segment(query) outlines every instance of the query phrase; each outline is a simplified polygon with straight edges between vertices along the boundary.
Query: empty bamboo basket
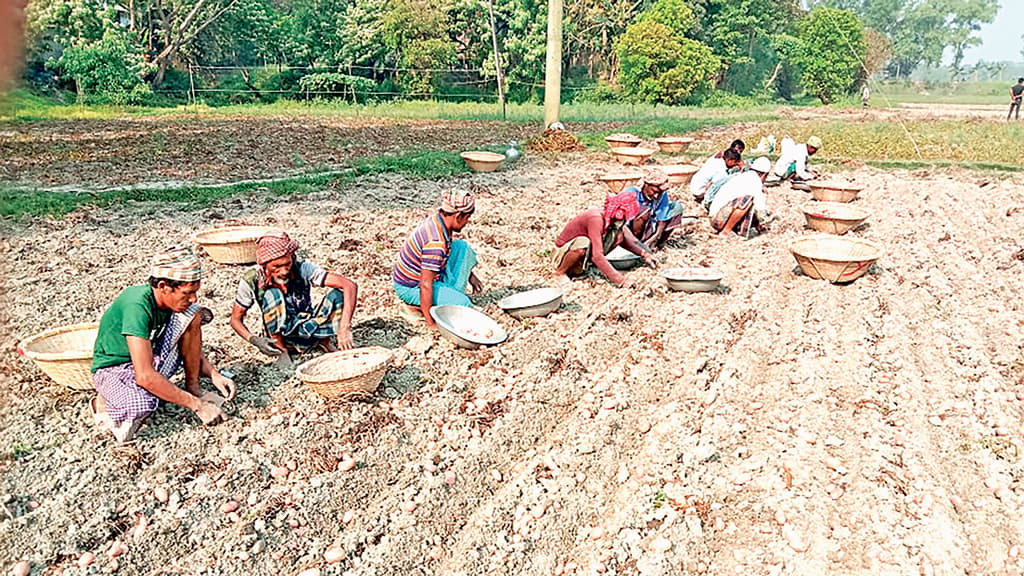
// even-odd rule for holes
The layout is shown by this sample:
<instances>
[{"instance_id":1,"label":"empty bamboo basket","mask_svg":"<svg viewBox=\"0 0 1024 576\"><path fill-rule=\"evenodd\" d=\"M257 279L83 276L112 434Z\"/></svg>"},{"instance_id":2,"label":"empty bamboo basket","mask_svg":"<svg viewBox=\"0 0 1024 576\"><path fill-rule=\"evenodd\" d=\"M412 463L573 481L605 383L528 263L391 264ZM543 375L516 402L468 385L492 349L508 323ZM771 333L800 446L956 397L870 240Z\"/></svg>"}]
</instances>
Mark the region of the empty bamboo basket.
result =
<instances>
[{"instance_id":1,"label":"empty bamboo basket","mask_svg":"<svg viewBox=\"0 0 1024 576\"><path fill-rule=\"evenodd\" d=\"M827 280L834 283L843 283L850 282L865 274L868 270L882 255L881 248L869 241L842 236L824 235L816 235L798 239L791 244L790 250L804 274L812 278Z\"/></svg>"},{"instance_id":2,"label":"empty bamboo basket","mask_svg":"<svg viewBox=\"0 0 1024 576\"><path fill-rule=\"evenodd\" d=\"M642 142L641 138L631 134L613 134L606 137L605 140L609 147L610 148L625 148L636 147Z\"/></svg>"},{"instance_id":3,"label":"empty bamboo basket","mask_svg":"<svg viewBox=\"0 0 1024 576\"><path fill-rule=\"evenodd\" d=\"M694 138L689 137L669 136L654 139L660 151L666 153L676 153L684 151L688 149L690 145L694 142Z\"/></svg>"},{"instance_id":4,"label":"empty bamboo basket","mask_svg":"<svg viewBox=\"0 0 1024 576\"><path fill-rule=\"evenodd\" d=\"M669 176L669 182L674 186L680 186L687 185L695 174L699 171L699 167L691 164L683 164L679 165L669 165L659 167Z\"/></svg>"},{"instance_id":5,"label":"empty bamboo basket","mask_svg":"<svg viewBox=\"0 0 1024 576\"><path fill-rule=\"evenodd\" d=\"M304 363L296 369L296 376L313 390L326 398L354 397L371 395L378 387L388 369L392 356L392 350L379 346L373 346L336 352L324 355Z\"/></svg>"},{"instance_id":6,"label":"empty bamboo basket","mask_svg":"<svg viewBox=\"0 0 1024 576\"><path fill-rule=\"evenodd\" d=\"M18 346L18 352L33 361L39 369L56 382L72 389L81 390L93 390L91 370L94 344L98 330L98 324L89 323L64 326L45 331L25 339Z\"/></svg>"},{"instance_id":7,"label":"empty bamboo basket","mask_svg":"<svg viewBox=\"0 0 1024 576\"><path fill-rule=\"evenodd\" d=\"M817 182L811 181L805 183L810 189L813 199L828 202L840 202L844 203L851 202L863 190L863 186L849 183L835 182Z\"/></svg>"},{"instance_id":8,"label":"empty bamboo basket","mask_svg":"<svg viewBox=\"0 0 1024 576\"><path fill-rule=\"evenodd\" d=\"M870 215L867 211L847 203L827 202L811 202L801 207L807 222L812 229L829 234L841 235L861 225Z\"/></svg>"},{"instance_id":9,"label":"empty bamboo basket","mask_svg":"<svg viewBox=\"0 0 1024 576\"><path fill-rule=\"evenodd\" d=\"M210 258L216 262L226 264L250 264L256 262L256 249L258 238L274 228L259 226L228 226L198 233L194 237L194 241L201 246Z\"/></svg>"},{"instance_id":10,"label":"empty bamboo basket","mask_svg":"<svg viewBox=\"0 0 1024 576\"><path fill-rule=\"evenodd\" d=\"M643 175L635 172L627 173L610 173L599 177L598 180L606 184L610 190L612 194L617 194L623 190L628 185L636 184Z\"/></svg>"},{"instance_id":11,"label":"empty bamboo basket","mask_svg":"<svg viewBox=\"0 0 1024 576\"><path fill-rule=\"evenodd\" d=\"M506 158L506 155L485 151L468 151L460 153L460 155L470 169L476 172L493 172L499 168Z\"/></svg>"},{"instance_id":12,"label":"empty bamboo basket","mask_svg":"<svg viewBox=\"0 0 1024 576\"><path fill-rule=\"evenodd\" d=\"M627 165L639 165L644 163L657 151L653 149L640 147L626 147L622 148L612 148L611 153L620 164Z\"/></svg>"}]
</instances>

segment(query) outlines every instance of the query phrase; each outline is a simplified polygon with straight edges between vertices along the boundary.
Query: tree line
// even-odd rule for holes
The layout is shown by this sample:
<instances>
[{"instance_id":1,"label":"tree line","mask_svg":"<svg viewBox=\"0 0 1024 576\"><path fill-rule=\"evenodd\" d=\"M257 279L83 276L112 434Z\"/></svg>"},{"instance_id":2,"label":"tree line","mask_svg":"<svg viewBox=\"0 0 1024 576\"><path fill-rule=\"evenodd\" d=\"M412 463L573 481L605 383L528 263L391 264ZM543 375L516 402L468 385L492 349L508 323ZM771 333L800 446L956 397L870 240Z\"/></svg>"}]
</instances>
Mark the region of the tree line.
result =
<instances>
[{"instance_id":1,"label":"tree line","mask_svg":"<svg viewBox=\"0 0 1024 576\"><path fill-rule=\"evenodd\" d=\"M28 42L25 80L35 90L60 94L70 91L83 101L123 104L176 102L198 93L208 103L270 101L280 98L344 98L359 101L396 97L464 99L489 98L496 94L498 64L504 71L504 88L510 100L528 101L540 98L544 76L547 0L31 0L27 6ZM948 52L955 68L962 66L965 49L981 43L977 31L998 12L998 0L817 0L804 10L798 0L565 0L563 55L564 99L674 104L712 104L738 98L769 100L811 96L828 103L849 93L875 73L904 78L920 65L937 65Z\"/></svg>"}]
</instances>

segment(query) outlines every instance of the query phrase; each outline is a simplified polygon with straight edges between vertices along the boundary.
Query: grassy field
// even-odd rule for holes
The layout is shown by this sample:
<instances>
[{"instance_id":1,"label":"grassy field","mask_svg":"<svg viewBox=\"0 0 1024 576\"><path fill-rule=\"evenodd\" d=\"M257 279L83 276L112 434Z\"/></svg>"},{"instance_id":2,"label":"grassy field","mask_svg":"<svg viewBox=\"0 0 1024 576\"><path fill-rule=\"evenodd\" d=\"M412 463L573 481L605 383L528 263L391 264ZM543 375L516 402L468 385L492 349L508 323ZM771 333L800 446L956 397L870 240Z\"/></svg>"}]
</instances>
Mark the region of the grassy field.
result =
<instances>
[{"instance_id":1,"label":"grassy field","mask_svg":"<svg viewBox=\"0 0 1024 576\"><path fill-rule=\"evenodd\" d=\"M817 163L837 168L864 163L889 168L941 167L955 165L979 170L1020 171L1019 144L1024 141L1024 124L987 120L928 119L854 118L833 107L792 108L796 115L777 108L735 109L704 109L680 107L580 104L563 106L562 118L591 152L605 150L604 138L608 133L627 131L649 139L666 134L706 134L692 151L696 159L735 137L744 138L752 148L763 134L791 135L800 140L817 133L827 143ZM298 195L333 187L365 174L395 173L418 179L440 180L468 172L455 149L440 142L426 149L405 143L398 152L379 154L369 152L328 165L309 166L284 174L269 168L254 181L151 186L151 182L100 190L84 181L82 191L51 192L0 182L0 218L64 214L82 206L106 206L133 200L154 200L196 207L214 200L258 191L274 196ZM355 120L358 124L376 119L492 121L501 117L495 105L424 102L400 102L371 106L325 103L284 102L270 105L252 105L217 108L199 107L161 109L67 106L19 92L6 103L7 117L0 117L0 129L26 122L41 122L63 132L63 120L86 121L97 130L106 122L124 118L188 120L190 115L198 122L267 122L279 118L310 118L309 122ZM542 110L539 106L509 105L508 121L514 124L541 123ZM152 156L166 153L167 144L160 133L142 145L143 152L152 146ZM60 143L45 145L46 151L58 157L76 152ZM0 142L12 157L20 154L17 141ZM484 141L495 142L485 127L480 127ZM975 85L975 95L985 90ZM386 121L379 129L388 130ZM489 148L499 151L496 143Z\"/></svg>"}]
</instances>

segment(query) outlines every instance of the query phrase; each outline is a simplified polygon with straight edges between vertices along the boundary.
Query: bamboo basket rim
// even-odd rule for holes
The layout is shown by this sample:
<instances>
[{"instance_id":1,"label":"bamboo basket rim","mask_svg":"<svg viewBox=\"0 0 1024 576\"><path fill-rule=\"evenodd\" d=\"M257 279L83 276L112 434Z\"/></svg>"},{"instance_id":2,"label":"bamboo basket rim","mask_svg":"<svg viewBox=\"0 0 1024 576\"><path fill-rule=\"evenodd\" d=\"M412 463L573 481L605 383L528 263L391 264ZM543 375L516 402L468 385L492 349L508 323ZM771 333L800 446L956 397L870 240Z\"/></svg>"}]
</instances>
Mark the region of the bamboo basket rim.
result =
<instances>
[{"instance_id":1,"label":"bamboo basket rim","mask_svg":"<svg viewBox=\"0 0 1024 576\"><path fill-rule=\"evenodd\" d=\"M840 236L829 234L816 234L799 238L790 243L789 249L792 254L811 260L844 263L862 262L880 259L884 254L882 248L873 242L859 238L847 236ZM823 242L838 244L858 245L868 249L868 253L856 256L850 256L810 254L801 249L806 245L816 245Z\"/></svg>"},{"instance_id":2,"label":"bamboo basket rim","mask_svg":"<svg viewBox=\"0 0 1024 576\"><path fill-rule=\"evenodd\" d=\"M608 135L603 139L607 142L642 142L642 138L633 134L623 133L622 133Z\"/></svg>"},{"instance_id":3,"label":"bamboo basket rim","mask_svg":"<svg viewBox=\"0 0 1024 576\"><path fill-rule=\"evenodd\" d=\"M626 181L633 180L638 180L643 176L640 172L624 173L609 173L598 177L598 180L605 182Z\"/></svg>"},{"instance_id":4,"label":"bamboo basket rim","mask_svg":"<svg viewBox=\"0 0 1024 576\"><path fill-rule=\"evenodd\" d=\"M867 210L848 203L825 201L815 201L804 204L801 209L805 216L819 219L840 221L847 222L853 222L866 220L871 214ZM818 212L815 208L853 212L859 215L839 216L835 216Z\"/></svg>"},{"instance_id":5,"label":"bamboo basket rim","mask_svg":"<svg viewBox=\"0 0 1024 576\"><path fill-rule=\"evenodd\" d=\"M657 149L635 146L637 147L629 147L615 148L611 149L611 154L631 156L650 156L656 153Z\"/></svg>"},{"instance_id":6,"label":"bamboo basket rim","mask_svg":"<svg viewBox=\"0 0 1024 576\"><path fill-rule=\"evenodd\" d=\"M305 383L313 385L322 384L335 384L360 379L381 369L386 368L393 355L391 350L382 346L369 346L334 352L323 355L308 361L298 366L295 372L296 377ZM348 375L328 374L310 374L311 370L319 368L324 364L341 364L353 359L360 359L360 357L369 357L370 361L355 369Z\"/></svg>"},{"instance_id":7,"label":"bamboo basket rim","mask_svg":"<svg viewBox=\"0 0 1024 576\"><path fill-rule=\"evenodd\" d=\"M809 181L805 183L812 189L831 190L846 192L862 192L865 186L849 182L831 181Z\"/></svg>"},{"instance_id":8,"label":"bamboo basket rim","mask_svg":"<svg viewBox=\"0 0 1024 576\"><path fill-rule=\"evenodd\" d=\"M231 225L233 226L220 227L198 232L193 235L193 241L202 246L227 246L252 242L257 242L260 237L267 232L275 230L275 227L252 225ZM258 234L237 238L232 238L227 240L215 238L218 235L229 234L233 232L242 232L245 231L251 231Z\"/></svg>"},{"instance_id":9,"label":"bamboo basket rim","mask_svg":"<svg viewBox=\"0 0 1024 576\"><path fill-rule=\"evenodd\" d=\"M668 175L691 175L695 174L701 169L697 166L692 164L675 164L671 165L657 166Z\"/></svg>"},{"instance_id":10,"label":"bamboo basket rim","mask_svg":"<svg viewBox=\"0 0 1024 576\"><path fill-rule=\"evenodd\" d=\"M695 142L695 138L691 137L677 136L664 136L653 139L658 143L675 144L691 144Z\"/></svg>"},{"instance_id":11,"label":"bamboo basket rim","mask_svg":"<svg viewBox=\"0 0 1024 576\"><path fill-rule=\"evenodd\" d=\"M465 151L460 153L460 157L465 160L469 160L483 162L500 162L506 159L506 155L487 151Z\"/></svg>"},{"instance_id":12,"label":"bamboo basket rim","mask_svg":"<svg viewBox=\"0 0 1024 576\"><path fill-rule=\"evenodd\" d=\"M71 350L63 352L40 352L31 350L31 346L39 341L69 332L94 330L98 331L99 323L80 323L52 328L28 337L19 342L17 349L30 360L47 362L91 359L93 355L93 349L83 350Z\"/></svg>"}]
</instances>

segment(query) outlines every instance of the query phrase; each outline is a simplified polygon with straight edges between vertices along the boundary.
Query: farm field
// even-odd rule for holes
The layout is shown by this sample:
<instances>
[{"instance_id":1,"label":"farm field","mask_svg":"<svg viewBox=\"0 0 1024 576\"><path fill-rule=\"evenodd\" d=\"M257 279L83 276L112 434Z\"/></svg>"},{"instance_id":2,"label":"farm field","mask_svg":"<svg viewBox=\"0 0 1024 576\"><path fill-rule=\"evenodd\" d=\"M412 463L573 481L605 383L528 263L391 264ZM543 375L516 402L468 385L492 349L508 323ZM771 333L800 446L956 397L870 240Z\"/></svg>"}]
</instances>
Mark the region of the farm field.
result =
<instances>
[{"instance_id":1,"label":"farm field","mask_svg":"<svg viewBox=\"0 0 1024 576\"><path fill-rule=\"evenodd\" d=\"M1021 294L1024 290L1024 174L1013 170L1015 156L979 143L1014 138L1019 128L988 120L997 111L940 107L891 110L784 109L759 122L719 119L698 129L692 155L654 158L663 165L718 150L739 136L752 148L762 134L822 132L827 175L865 185L855 204L871 213L866 225L850 234L881 244L885 254L867 275L848 285L831 285L800 274L787 246L809 232L800 209L811 197L786 185L768 190L771 232L748 241L712 236L706 216L685 228L664 253L664 266L709 265L726 273L721 291L699 295L670 292L652 269L630 271L637 288L621 290L594 276L573 282L558 313L523 322L504 315L494 302L518 288L546 284L554 238L572 216L603 201L606 189L595 178L618 167L602 148L561 155L527 154L515 167L494 173L426 178L398 170L333 180L289 197L254 185L227 196L176 202L133 200L0 220L0 376L0 565L30 560L35 574L296 574L314 567L323 575L494 574L1023 574L1024 396ZM92 429L87 395L59 388L15 352L19 339L52 326L96 320L122 287L143 281L152 250L217 225L240 223L282 226L311 258L360 284L355 342L395 348L398 360L372 401L328 402L272 366L230 331L227 321L242 268L205 262L201 302L217 314L203 341L216 363L238 374L239 398L229 406L230 421L205 429L187 412L163 406L131 445L118 446ZM168 117L0 123L0 180L28 194L73 194L123 185L234 182L344 167L367 155L425 149L448 153L532 136L529 124L459 120L275 116ZM469 352L400 319L388 276L403 237L432 209L443 186L467 186L478 192L477 211L463 235L477 250L486 291L474 303L510 331L506 344ZM853 135L879 130L879 140L900 139L899 120L920 138L914 157L905 143L862 154ZM609 120L582 126L585 132L630 131L631 124ZM958 163L1000 163L1001 171L967 169ZM116 540L128 546L116 560L106 554ZM97 555L90 568L75 565L85 551ZM704 216L684 192L685 213ZM238 502L237 517L220 511L226 502ZM885 161L906 160L905 167L878 167Z\"/></svg>"}]
</instances>

